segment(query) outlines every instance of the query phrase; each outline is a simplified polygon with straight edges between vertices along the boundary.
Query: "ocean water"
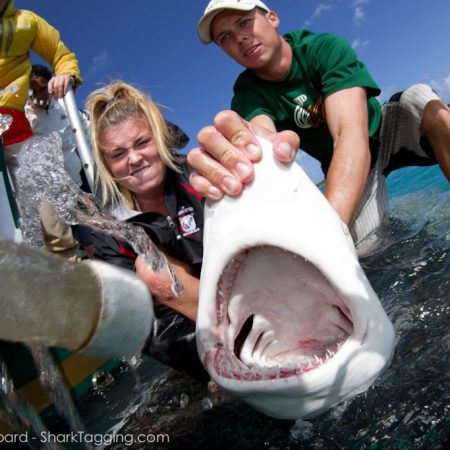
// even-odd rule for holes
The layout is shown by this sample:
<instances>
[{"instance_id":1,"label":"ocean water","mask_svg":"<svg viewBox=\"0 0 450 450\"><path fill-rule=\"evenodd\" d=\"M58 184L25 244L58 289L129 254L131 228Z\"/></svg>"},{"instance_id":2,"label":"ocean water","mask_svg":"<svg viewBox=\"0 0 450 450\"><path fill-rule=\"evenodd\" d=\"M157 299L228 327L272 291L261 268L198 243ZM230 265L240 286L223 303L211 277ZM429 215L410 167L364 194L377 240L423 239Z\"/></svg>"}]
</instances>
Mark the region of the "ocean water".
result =
<instances>
[{"instance_id":1,"label":"ocean water","mask_svg":"<svg viewBox=\"0 0 450 450\"><path fill-rule=\"evenodd\" d=\"M405 168L390 175L388 180L391 216L378 233L378 247L374 254L360 261L394 326L396 333L396 348L391 364L367 391L313 419L293 421L271 419L255 411L243 403L219 392L211 392L204 386L145 357L132 365L124 365L114 376L114 382L105 388L85 396L78 406L88 431L102 435L116 431L116 439L106 447L117 449L205 449L214 448L247 449L450 449L450 186L437 168ZM148 441L131 444L131 438Z\"/></svg>"}]
</instances>

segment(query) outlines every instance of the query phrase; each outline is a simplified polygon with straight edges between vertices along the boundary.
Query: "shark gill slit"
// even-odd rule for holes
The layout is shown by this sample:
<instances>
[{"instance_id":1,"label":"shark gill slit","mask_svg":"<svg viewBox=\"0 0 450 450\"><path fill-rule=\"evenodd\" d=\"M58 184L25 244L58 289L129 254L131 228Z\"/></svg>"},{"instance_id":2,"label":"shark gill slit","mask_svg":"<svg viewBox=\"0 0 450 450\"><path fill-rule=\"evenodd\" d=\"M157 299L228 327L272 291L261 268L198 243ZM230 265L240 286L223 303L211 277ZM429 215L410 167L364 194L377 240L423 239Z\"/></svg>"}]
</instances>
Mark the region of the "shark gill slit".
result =
<instances>
[{"instance_id":1,"label":"shark gill slit","mask_svg":"<svg viewBox=\"0 0 450 450\"><path fill-rule=\"evenodd\" d=\"M335 335L330 331L331 338L325 341L320 338L303 339L299 338L297 346L288 347L283 351L274 352L270 349L277 346L276 339L267 338L271 333L264 329L256 331L254 338L250 338L256 321L257 312L250 311L246 317L240 320L238 329L235 333L234 339L229 340L225 337L227 328L231 326L232 321L228 307L235 280L239 272L246 263L247 258L256 250L273 249L277 250L279 255L284 255L288 258L299 258L304 266L313 265L300 255L296 255L289 251L268 245L245 248L233 256L224 269L218 283L216 295L217 320L223 342L216 346L216 354L214 358L214 369L219 375L231 378L250 380L255 380L281 378L298 375L315 369L326 363L338 353L342 345L353 332L353 325L350 312L344 301L339 304L329 304L329 311L333 310L335 316L339 318L332 325ZM242 360L243 347L248 339L250 339L251 355L259 354L263 356L264 364L260 366L256 363L249 364ZM282 358L284 353L290 356L290 362L286 363ZM331 287L326 277L320 273L324 283ZM306 279L304 285L308 287L315 284ZM318 273L319 269L313 268ZM319 285L318 292L322 289Z\"/></svg>"},{"instance_id":2,"label":"shark gill slit","mask_svg":"<svg viewBox=\"0 0 450 450\"><path fill-rule=\"evenodd\" d=\"M249 334L251 330L253 325L254 315L252 314L247 318L237 336L234 343L234 353L237 358L240 359L241 350L246 338ZM261 337L261 334L258 339L258 341Z\"/></svg>"}]
</instances>

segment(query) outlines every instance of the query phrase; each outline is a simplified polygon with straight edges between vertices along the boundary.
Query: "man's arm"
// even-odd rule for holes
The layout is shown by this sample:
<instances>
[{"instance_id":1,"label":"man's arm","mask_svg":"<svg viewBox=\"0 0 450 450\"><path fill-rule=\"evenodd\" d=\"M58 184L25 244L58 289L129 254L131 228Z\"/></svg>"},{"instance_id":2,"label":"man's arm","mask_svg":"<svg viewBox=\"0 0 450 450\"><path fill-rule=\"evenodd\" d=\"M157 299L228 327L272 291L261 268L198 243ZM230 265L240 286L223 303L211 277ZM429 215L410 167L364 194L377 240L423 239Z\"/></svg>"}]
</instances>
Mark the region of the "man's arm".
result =
<instances>
[{"instance_id":1,"label":"man's arm","mask_svg":"<svg viewBox=\"0 0 450 450\"><path fill-rule=\"evenodd\" d=\"M367 101L366 89L359 87L339 91L329 96L325 101L325 107L328 126L334 142L333 157L327 174L325 196L346 224L349 224L356 207L360 200L366 183L370 167L371 157L369 145Z\"/></svg>"}]
</instances>

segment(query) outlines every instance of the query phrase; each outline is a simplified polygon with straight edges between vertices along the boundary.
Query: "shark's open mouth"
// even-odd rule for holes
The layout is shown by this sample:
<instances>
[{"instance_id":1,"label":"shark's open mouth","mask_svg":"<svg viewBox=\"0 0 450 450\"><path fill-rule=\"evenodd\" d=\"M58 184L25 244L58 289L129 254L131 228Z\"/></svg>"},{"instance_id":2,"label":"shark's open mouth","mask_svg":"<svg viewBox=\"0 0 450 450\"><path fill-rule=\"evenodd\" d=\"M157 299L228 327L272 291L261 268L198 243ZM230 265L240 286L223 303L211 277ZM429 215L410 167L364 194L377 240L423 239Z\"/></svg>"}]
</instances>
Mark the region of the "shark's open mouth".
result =
<instances>
[{"instance_id":1,"label":"shark's open mouth","mask_svg":"<svg viewBox=\"0 0 450 450\"><path fill-rule=\"evenodd\" d=\"M246 249L237 254L228 262L218 282L216 294L217 326L217 337L214 350L208 352L207 364L218 376L239 380L266 380L289 377L317 369L335 356L343 344L353 332L353 324L351 314L343 298L324 275L310 262L299 255L273 246L261 246Z\"/></svg>"}]
</instances>

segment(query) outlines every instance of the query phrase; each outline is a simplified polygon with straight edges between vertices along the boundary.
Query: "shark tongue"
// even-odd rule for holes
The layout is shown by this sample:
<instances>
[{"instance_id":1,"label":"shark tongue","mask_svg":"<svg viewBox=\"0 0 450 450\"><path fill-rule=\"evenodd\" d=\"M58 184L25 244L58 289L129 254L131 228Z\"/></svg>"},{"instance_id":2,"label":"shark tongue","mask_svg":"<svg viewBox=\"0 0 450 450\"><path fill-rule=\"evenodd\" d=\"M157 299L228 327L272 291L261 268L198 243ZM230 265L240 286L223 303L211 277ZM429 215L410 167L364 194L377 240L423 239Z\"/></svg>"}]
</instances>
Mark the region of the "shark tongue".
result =
<instances>
[{"instance_id":1,"label":"shark tongue","mask_svg":"<svg viewBox=\"0 0 450 450\"><path fill-rule=\"evenodd\" d=\"M217 348L214 366L216 371L223 376L240 379L270 379L295 375L315 369L333 357L342 344L353 331L353 326L348 309L340 296L323 275L313 264L296 254L273 246L247 248L234 256L223 272L217 290L217 312L220 338L224 343Z\"/></svg>"}]
</instances>

